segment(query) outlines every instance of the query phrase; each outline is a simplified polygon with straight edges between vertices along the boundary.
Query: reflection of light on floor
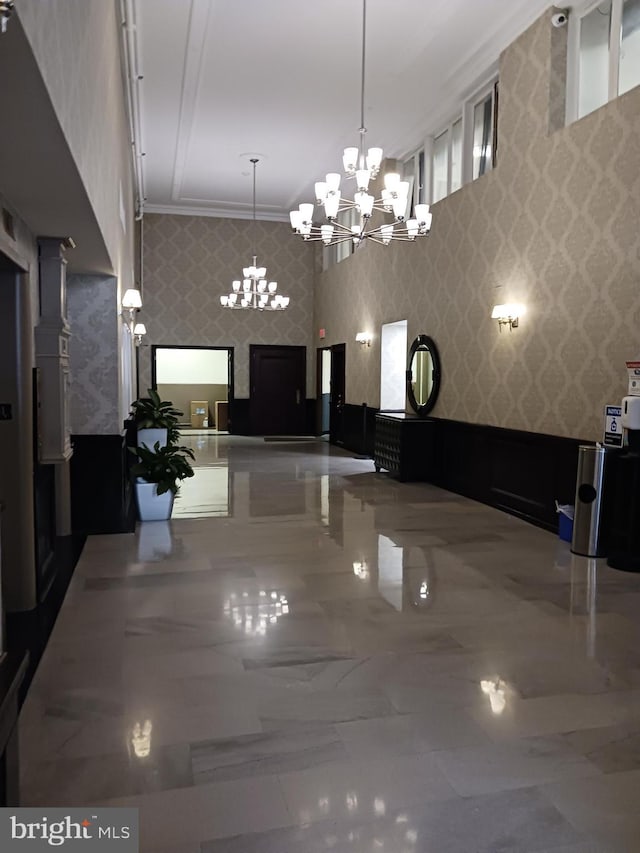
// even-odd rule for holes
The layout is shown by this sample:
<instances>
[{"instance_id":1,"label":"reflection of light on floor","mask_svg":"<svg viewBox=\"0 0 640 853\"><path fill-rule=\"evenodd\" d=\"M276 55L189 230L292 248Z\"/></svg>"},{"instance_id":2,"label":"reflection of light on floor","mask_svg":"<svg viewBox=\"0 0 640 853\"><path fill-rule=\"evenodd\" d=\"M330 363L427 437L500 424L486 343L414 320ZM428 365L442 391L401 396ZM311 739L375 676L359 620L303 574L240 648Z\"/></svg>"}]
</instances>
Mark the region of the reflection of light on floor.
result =
<instances>
[{"instance_id":1,"label":"reflection of light on floor","mask_svg":"<svg viewBox=\"0 0 640 853\"><path fill-rule=\"evenodd\" d=\"M506 684L501 679L497 678L492 680L483 680L479 683L484 694L488 695L492 712L497 715L501 715L506 706L506 697L505 692Z\"/></svg>"},{"instance_id":2,"label":"reflection of light on floor","mask_svg":"<svg viewBox=\"0 0 640 853\"><path fill-rule=\"evenodd\" d=\"M375 834L367 844L366 848L361 846L366 840L362 826L351 828L341 836L337 834L334 828L323 837L324 849L329 850L362 850L388 851L388 853L415 853L419 838L419 831L409 823L409 816L405 813L399 813L395 818L394 823L390 828L391 834L386 837ZM324 818L331 817L333 808L333 818L337 818L344 808L353 817L358 812L363 816L373 811L376 817L384 817L387 811L385 799L378 794L371 801L352 789L345 792L344 799L323 794L317 799L318 813ZM304 827L310 826L314 819L313 809L303 807L299 812L299 824Z\"/></svg>"},{"instance_id":3,"label":"reflection of light on floor","mask_svg":"<svg viewBox=\"0 0 640 853\"><path fill-rule=\"evenodd\" d=\"M320 480L320 511L321 523L325 526L329 525L329 475L321 475Z\"/></svg>"},{"instance_id":4,"label":"reflection of light on floor","mask_svg":"<svg viewBox=\"0 0 640 853\"><path fill-rule=\"evenodd\" d=\"M144 758L149 756L151 749L151 742L152 724L150 720L145 720L143 724L136 722L131 733L131 744L135 755L139 758Z\"/></svg>"},{"instance_id":5,"label":"reflection of light on floor","mask_svg":"<svg viewBox=\"0 0 640 853\"><path fill-rule=\"evenodd\" d=\"M361 579L365 580L369 578L369 572L367 564L364 560L362 561L353 561L353 571L356 576Z\"/></svg>"},{"instance_id":6,"label":"reflection of light on floor","mask_svg":"<svg viewBox=\"0 0 640 853\"><path fill-rule=\"evenodd\" d=\"M393 608L401 612L403 601L402 589L403 577L403 562L404 548L396 546L392 540L385 536L378 534L378 590L380 594Z\"/></svg>"},{"instance_id":7,"label":"reflection of light on floor","mask_svg":"<svg viewBox=\"0 0 640 853\"><path fill-rule=\"evenodd\" d=\"M225 517L229 515L229 471L226 465L206 467L194 467L194 477L181 481L179 494L175 502L172 517L192 518L203 517Z\"/></svg>"},{"instance_id":8,"label":"reflection of light on floor","mask_svg":"<svg viewBox=\"0 0 640 853\"><path fill-rule=\"evenodd\" d=\"M236 593L231 593L224 603L223 610L226 617L233 621L235 627L241 630L248 636L257 637L266 636L268 626L276 624L281 617L289 613L289 605L286 595L273 591L259 590L259 603L237 603L238 597ZM249 597L248 592L244 591L242 595L243 600Z\"/></svg>"}]
</instances>

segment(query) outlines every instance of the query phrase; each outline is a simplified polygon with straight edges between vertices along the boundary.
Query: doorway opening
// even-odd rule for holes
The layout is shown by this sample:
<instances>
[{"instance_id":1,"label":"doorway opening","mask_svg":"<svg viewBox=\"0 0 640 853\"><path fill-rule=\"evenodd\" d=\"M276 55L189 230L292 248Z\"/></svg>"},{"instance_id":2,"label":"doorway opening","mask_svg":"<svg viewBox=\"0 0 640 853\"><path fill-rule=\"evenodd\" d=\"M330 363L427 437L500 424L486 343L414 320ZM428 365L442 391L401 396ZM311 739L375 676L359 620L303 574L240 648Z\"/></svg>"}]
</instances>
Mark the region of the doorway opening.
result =
<instances>
[{"instance_id":1,"label":"doorway opening","mask_svg":"<svg viewBox=\"0 0 640 853\"><path fill-rule=\"evenodd\" d=\"M407 355L408 325L406 320L381 325L381 362L380 385L380 411L404 412L406 408L406 369Z\"/></svg>"},{"instance_id":2,"label":"doorway opening","mask_svg":"<svg viewBox=\"0 0 640 853\"><path fill-rule=\"evenodd\" d=\"M331 347L318 348L317 355L316 398L318 402L317 419L317 435L321 436L329 434L330 430L330 406L331 384Z\"/></svg>"},{"instance_id":3,"label":"doorway opening","mask_svg":"<svg viewBox=\"0 0 640 853\"><path fill-rule=\"evenodd\" d=\"M183 412L179 425L181 431L232 432L233 384L233 347L169 346L153 345L152 350L152 385L163 399L172 401L175 408Z\"/></svg>"},{"instance_id":4,"label":"doorway opening","mask_svg":"<svg viewBox=\"0 0 640 853\"><path fill-rule=\"evenodd\" d=\"M316 433L320 436L328 434L330 444L344 445L344 417L346 374L346 344L342 343L323 348L318 348L316 354L316 398L317 402L316 419Z\"/></svg>"}]
</instances>

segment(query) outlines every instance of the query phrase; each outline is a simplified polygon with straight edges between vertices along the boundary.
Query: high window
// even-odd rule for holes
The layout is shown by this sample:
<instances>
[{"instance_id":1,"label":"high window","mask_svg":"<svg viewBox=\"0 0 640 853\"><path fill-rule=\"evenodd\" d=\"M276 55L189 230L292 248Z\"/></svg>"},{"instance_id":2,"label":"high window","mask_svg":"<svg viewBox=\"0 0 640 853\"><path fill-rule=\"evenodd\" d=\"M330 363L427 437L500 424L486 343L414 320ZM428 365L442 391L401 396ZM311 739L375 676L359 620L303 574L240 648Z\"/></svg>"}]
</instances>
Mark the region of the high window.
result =
<instances>
[{"instance_id":1,"label":"high window","mask_svg":"<svg viewBox=\"0 0 640 853\"><path fill-rule=\"evenodd\" d=\"M403 180L409 181L411 188L409 200L409 209L407 212L407 219L411 216L415 204L426 203L426 197L425 153L423 147L404 159L402 172L403 176Z\"/></svg>"},{"instance_id":2,"label":"high window","mask_svg":"<svg viewBox=\"0 0 640 853\"><path fill-rule=\"evenodd\" d=\"M497 81L486 94L474 103L472 119L473 124L471 173L474 180L492 170L496 162L497 144L497 114L498 86Z\"/></svg>"},{"instance_id":3,"label":"high window","mask_svg":"<svg viewBox=\"0 0 640 853\"><path fill-rule=\"evenodd\" d=\"M455 118L451 123L432 138L430 163L431 171L431 191L427 200L434 203L444 198L459 189L463 184L476 179L490 171L496 163L497 135L498 81L494 81L466 101L463 106L462 115Z\"/></svg>"},{"instance_id":4,"label":"high window","mask_svg":"<svg viewBox=\"0 0 640 853\"><path fill-rule=\"evenodd\" d=\"M569 88L567 104L567 121L585 116L617 96L640 84L640 0L605 0L605 2L585 4L572 12L569 19Z\"/></svg>"}]
</instances>

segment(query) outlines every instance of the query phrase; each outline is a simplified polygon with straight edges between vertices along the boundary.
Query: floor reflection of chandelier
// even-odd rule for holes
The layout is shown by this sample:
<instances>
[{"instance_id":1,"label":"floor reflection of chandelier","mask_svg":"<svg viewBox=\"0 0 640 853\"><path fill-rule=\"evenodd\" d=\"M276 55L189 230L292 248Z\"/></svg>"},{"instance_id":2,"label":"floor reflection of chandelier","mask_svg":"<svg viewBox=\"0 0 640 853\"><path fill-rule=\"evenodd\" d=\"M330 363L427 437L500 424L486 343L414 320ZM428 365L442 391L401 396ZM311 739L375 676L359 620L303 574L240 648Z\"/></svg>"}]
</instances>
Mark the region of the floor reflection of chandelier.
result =
<instances>
[{"instance_id":1,"label":"floor reflection of chandelier","mask_svg":"<svg viewBox=\"0 0 640 853\"><path fill-rule=\"evenodd\" d=\"M232 290L230 294L220 296L220 302L223 307L234 309L249 309L265 311L280 311L286 309L289 304L289 297L277 293L277 281L268 281L266 277L266 267L258 267L257 262L257 256L254 252L251 265L243 269L243 279L232 281ZM256 199L256 167L259 158L250 158L253 166L253 236L255 245Z\"/></svg>"}]
</instances>

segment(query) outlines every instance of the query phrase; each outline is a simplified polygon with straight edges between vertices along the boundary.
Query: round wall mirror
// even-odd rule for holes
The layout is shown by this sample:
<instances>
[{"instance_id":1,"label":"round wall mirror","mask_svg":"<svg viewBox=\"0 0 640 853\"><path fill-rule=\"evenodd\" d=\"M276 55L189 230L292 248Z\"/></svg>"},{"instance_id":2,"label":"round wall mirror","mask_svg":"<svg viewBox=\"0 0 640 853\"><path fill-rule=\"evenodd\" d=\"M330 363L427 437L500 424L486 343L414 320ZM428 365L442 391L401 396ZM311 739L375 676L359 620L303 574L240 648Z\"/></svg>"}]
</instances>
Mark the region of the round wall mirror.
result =
<instances>
[{"instance_id":1,"label":"round wall mirror","mask_svg":"<svg viewBox=\"0 0 640 853\"><path fill-rule=\"evenodd\" d=\"M407 395L412 409L420 416L426 416L433 408L437 399L440 383L440 363L437 349L433 340L428 335L419 335L412 344L409 354L409 363L407 373Z\"/></svg>"}]
</instances>

